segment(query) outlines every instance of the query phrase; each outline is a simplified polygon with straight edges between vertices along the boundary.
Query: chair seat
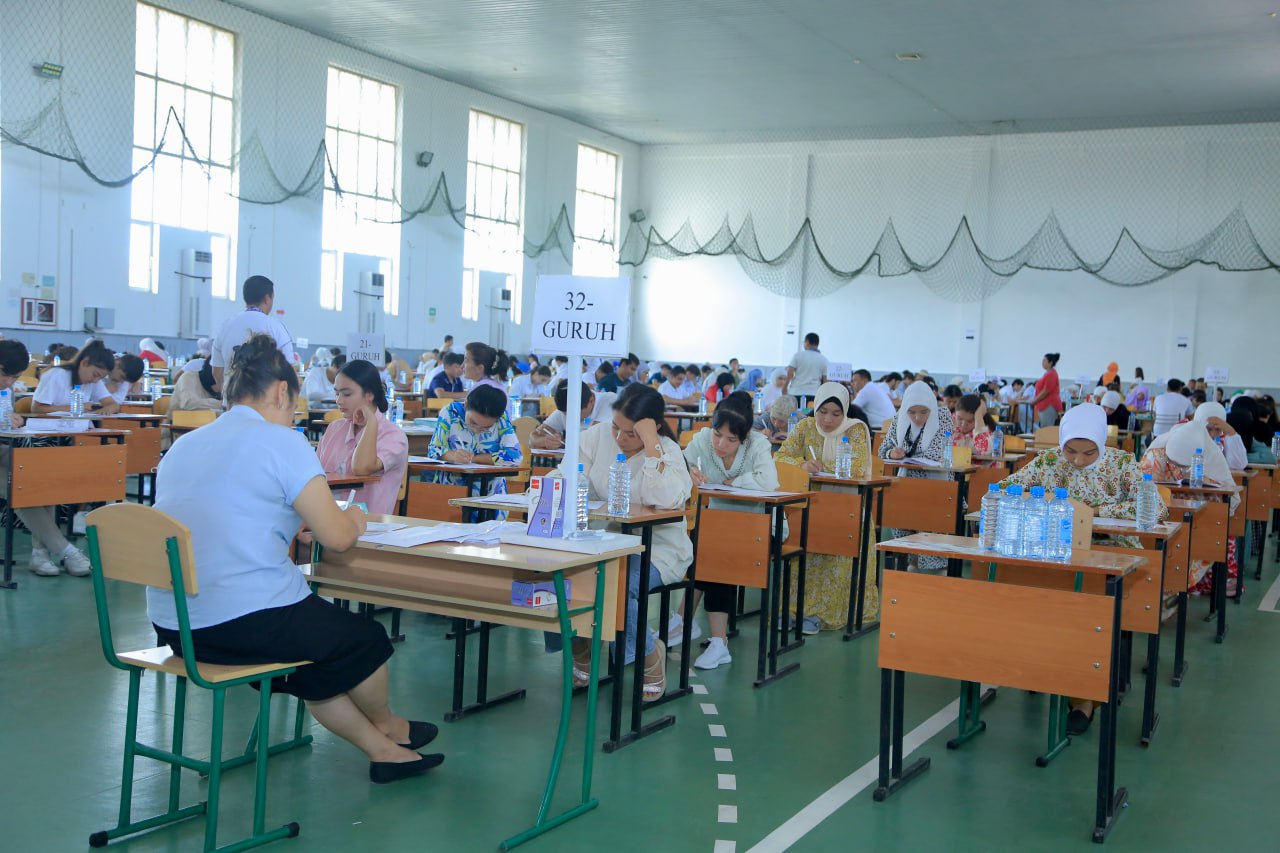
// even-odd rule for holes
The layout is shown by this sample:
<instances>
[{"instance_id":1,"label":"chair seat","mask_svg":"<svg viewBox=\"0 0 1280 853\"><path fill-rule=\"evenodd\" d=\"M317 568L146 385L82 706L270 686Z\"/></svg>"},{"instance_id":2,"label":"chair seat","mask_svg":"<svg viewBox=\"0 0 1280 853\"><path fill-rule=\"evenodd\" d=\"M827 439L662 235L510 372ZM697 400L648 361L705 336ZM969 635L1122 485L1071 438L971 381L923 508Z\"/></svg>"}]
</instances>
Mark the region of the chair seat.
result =
<instances>
[{"instance_id":1,"label":"chair seat","mask_svg":"<svg viewBox=\"0 0 1280 853\"><path fill-rule=\"evenodd\" d=\"M197 667L201 677L210 682L217 683L273 673L279 671L289 670L309 664L310 660L281 663L276 662L244 665L223 665L198 662ZM117 654L119 659L125 663L151 670L164 672L183 677L187 676L186 662L183 658L173 654L171 648L166 645Z\"/></svg>"},{"instance_id":2,"label":"chair seat","mask_svg":"<svg viewBox=\"0 0 1280 853\"><path fill-rule=\"evenodd\" d=\"M781 557L785 559L796 556L804 552L804 548L798 545L790 545L784 543L781 553Z\"/></svg>"}]
</instances>

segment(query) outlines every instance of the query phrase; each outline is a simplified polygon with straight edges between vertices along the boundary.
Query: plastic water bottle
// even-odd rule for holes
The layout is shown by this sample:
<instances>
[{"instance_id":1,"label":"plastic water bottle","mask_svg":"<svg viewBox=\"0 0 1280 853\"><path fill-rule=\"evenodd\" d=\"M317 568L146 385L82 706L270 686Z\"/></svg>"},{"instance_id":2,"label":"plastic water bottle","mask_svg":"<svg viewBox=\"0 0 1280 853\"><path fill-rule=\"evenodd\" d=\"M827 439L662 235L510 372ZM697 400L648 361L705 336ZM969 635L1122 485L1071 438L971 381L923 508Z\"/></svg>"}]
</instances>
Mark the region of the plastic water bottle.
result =
<instances>
[{"instance_id":1,"label":"plastic water bottle","mask_svg":"<svg viewBox=\"0 0 1280 853\"><path fill-rule=\"evenodd\" d=\"M841 478L850 478L852 475L852 449L847 436L841 438L841 443L837 449L835 463L835 476Z\"/></svg>"},{"instance_id":2,"label":"plastic water bottle","mask_svg":"<svg viewBox=\"0 0 1280 853\"><path fill-rule=\"evenodd\" d=\"M403 385L407 384L407 376L406 371L402 369L399 373L398 380L399 384Z\"/></svg>"},{"instance_id":3,"label":"plastic water bottle","mask_svg":"<svg viewBox=\"0 0 1280 853\"><path fill-rule=\"evenodd\" d=\"M1280 457L1280 433L1273 436L1271 443L1271 450L1273 455Z\"/></svg>"},{"instance_id":4,"label":"plastic water bottle","mask_svg":"<svg viewBox=\"0 0 1280 853\"><path fill-rule=\"evenodd\" d=\"M764 410L764 396L762 391L757 391L754 396L754 412L758 415L763 414Z\"/></svg>"},{"instance_id":5,"label":"plastic water bottle","mask_svg":"<svg viewBox=\"0 0 1280 853\"><path fill-rule=\"evenodd\" d=\"M9 389L0 389L0 429L7 430L12 429L12 403Z\"/></svg>"},{"instance_id":6,"label":"plastic water bottle","mask_svg":"<svg viewBox=\"0 0 1280 853\"><path fill-rule=\"evenodd\" d=\"M1023 507L1022 530L1022 556L1030 558L1044 558L1047 539L1047 504L1044 498L1045 494L1043 486L1032 486L1030 490L1031 496Z\"/></svg>"},{"instance_id":7,"label":"plastic water bottle","mask_svg":"<svg viewBox=\"0 0 1280 853\"><path fill-rule=\"evenodd\" d=\"M997 426L992 436L990 447L991 455L997 459L1003 457L1004 453L1004 435L1000 427Z\"/></svg>"},{"instance_id":8,"label":"plastic water bottle","mask_svg":"<svg viewBox=\"0 0 1280 853\"><path fill-rule=\"evenodd\" d=\"M1202 487L1204 484L1203 473L1204 467L1203 452L1203 448L1197 448L1193 458L1190 482L1191 487Z\"/></svg>"},{"instance_id":9,"label":"plastic water bottle","mask_svg":"<svg viewBox=\"0 0 1280 853\"><path fill-rule=\"evenodd\" d=\"M698 414L703 415L707 413L708 402L705 395L699 398L698 407Z\"/></svg>"},{"instance_id":10,"label":"plastic water bottle","mask_svg":"<svg viewBox=\"0 0 1280 853\"><path fill-rule=\"evenodd\" d=\"M584 465L579 462L577 487L575 528L578 533L585 533L589 528L589 481L585 473Z\"/></svg>"},{"instance_id":11,"label":"plastic water bottle","mask_svg":"<svg viewBox=\"0 0 1280 853\"><path fill-rule=\"evenodd\" d=\"M1128 431L1132 432L1136 432L1137 428L1137 419L1135 414L1130 413L1128 420Z\"/></svg>"},{"instance_id":12,"label":"plastic water bottle","mask_svg":"<svg viewBox=\"0 0 1280 853\"><path fill-rule=\"evenodd\" d=\"M1023 510L1022 487L1018 485L1010 485L1001 499L997 520L997 550L1002 554L1008 556L1022 556L1022 524Z\"/></svg>"},{"instance_id":13,"label":"plastic water bottle","mask_svg":"<svg viewBox=\"0 0 1280 853\"><path fill-rule=\"evenodd\" d=\"M517 395L514 395L509 398L509 403L510 413L509 418L513 422L520 417L521 409L521 397Z\"/></svg>"},{"instance_id":14,"label":"plastic water bottle","mask_svg":"<svg viewBox=\"0 0 1280 853\"><path fill-rule=\"evenodd\" d=\"M797 427L799 422L799 413L798 410L792 412L789 417L787 432L788 435L791 435Z\"/></svg>"},{"instance_id":15,"label":"plastic water bottle","mask_svg":"<svg viewBox=\"0 0 1280 853\"><path fill-rule=\"evenodd\" d=\"M159 380L154 379L150 381L150 395L153 403L159 400L162 395L162 386Z\"/></svg>"},{"instance_id":16,"label":"plastic water bottle","mask_svg":"<svg viewBox=\"0 0 1280 853\"><path fill-rule=\"evenodd\" d=\"M1137 527L1141 530L1153 530L1158 522L1159 495L1151 474L1143 474L1143 478L1137 495L1136 506Z\"/></svg>"},{"instance_id":17,"label":"plastic water bottle","mask_svg":"<svg viewBox=\"0 0 1280 853\"><path fill-rule=\"evenodd\" d=\"M614 463L610 466L609 479L608 512L610 516L625 517L630 515L631 485L631 472L624 454L619 453Z\"/></svg>"},{"instance_id":18,"label":"plastic water bottle","mask_svg":"<svg viewBox=\"0 0 1280 853\"><path fill-rule=\"evenodd\" d=\"M53 359L53 366L61 366L61 359L59 355L55 355Z\"/></svg>"},{"instance_id":19,"label":"plastic water bottle","mask_svg":"<svg viewBox=\"0 0 1280 853\"><path fill-rule=\"evenodd\" d=\"M942 466L948 468L953 467L954 454L953 456L952 434L949 430L944 433L944 443L942 453Z\"/></svg>"},{"instance_id":20,"label":"plastic water bottle","mask_svg":"<svg viewBox=\"0 0 1280 853\"><path fill-rule=\"evenodd\" d=\"M983 496L980 506L979 534L982 550L997 551L997 528L999 516L999 506L1001 498L999 484L993 483L989 485L987 494Z\"/></svg>"},{"instance_id":21,"label":"plastic water bottle","mask_svg":"<svg viewBox=\"0 0 1280 853\"><path fill-rule=\"evenodd\" d=\"M1061 562L1069 562L1071 558L1074 529L1074 506L1070 503L1068 489L1058 487L1054 492L1055 499L1048 506L1048 528L1052 551L1045 556Z\"/></svg>"},{"instance_id":22,"label":"plastic water bottle","mask_svg":"<svg viewBox=\"0 0 1280 853\"><path fill-rule=\"evenodd\" d=\"M423 376L415 376L413 384L413 392L416 394L421 394L423 390Z\"/></svg>"},{"instance_id":23,"label":"plastic water bottle","mask_svg":"<svg viewBox=\"0 0 1280 853\"><path fill-rule=\"evenodd\" d=\"M77 384L73 388L70 397L69 405L70 413L73 417L81 417L84 412L84 401L83 392L81 386Z\"/></svg>"}]
</instances>

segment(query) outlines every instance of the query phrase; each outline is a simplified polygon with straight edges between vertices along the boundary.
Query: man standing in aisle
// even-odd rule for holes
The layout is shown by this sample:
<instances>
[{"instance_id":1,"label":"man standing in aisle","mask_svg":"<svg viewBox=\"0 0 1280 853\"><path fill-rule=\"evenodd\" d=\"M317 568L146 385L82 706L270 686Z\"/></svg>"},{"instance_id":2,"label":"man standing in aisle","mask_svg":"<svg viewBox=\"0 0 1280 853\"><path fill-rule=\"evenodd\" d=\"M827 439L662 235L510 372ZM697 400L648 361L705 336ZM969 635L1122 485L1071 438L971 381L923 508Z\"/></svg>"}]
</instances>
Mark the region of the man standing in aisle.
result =
<instances>
[{"instance_id":1,"label":"man standing in aisle","mask_svg":"<svg viewBox=\"0 0 1280 853\"><path fill-rule=\"evenodd\" d=\"M827 381L828 359L819 352L819 336L815 333L807 333L804 338L804 348L793 356L787 368L788 393L796 397L802 409L806 403L806 398L812 398L817 392L819 386Z\"/></svg>"},{"instance_id":2,"label":"man standing in aisle","mask_svg":"<svg viewBox=\"0 0 1280 853\"><path fill-rule=\"evenodd\" d=\"M260 275L254 275L246 279L243 285L242 292L246 307L245 311L231 317L223 325L213 342L210 360L215 382L215 390L222 391L224 369L230 366L236 348L242 344L254 333L268 334L275 340L278 348L291 365L294 361L293 339L284 324L272 315L274 303L274 285L271 279Z\"/></svg>"}]
</instances>

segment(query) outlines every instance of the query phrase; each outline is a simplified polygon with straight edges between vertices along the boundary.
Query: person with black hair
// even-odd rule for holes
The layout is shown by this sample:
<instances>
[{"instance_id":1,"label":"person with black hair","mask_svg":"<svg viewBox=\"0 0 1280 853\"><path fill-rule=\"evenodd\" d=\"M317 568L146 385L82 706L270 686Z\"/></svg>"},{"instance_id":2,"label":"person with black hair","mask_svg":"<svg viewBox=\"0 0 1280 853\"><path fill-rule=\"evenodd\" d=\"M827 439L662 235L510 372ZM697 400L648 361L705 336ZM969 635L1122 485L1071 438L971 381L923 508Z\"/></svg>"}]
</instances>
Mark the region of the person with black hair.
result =
<instances>
[{"instance_id":1,"label":"person with black hair","mask_svg":"<svg viewBox=\"0 0 1280 853\"><path fill-rule=\"evenodd\" d=\"M973 393L959 397L953 412L953 429L952 446L965 446L971 448L973 454L990 457L992 449L991 443L994 431L999 427L995 419L991 416L982 397ZM991 467L1002 466L1002 462L991 462Z\"/></svg>"},{"instance_id":2,"label":"person with black hair","mask_svg":"<svg viewBox=\"0 0 1280 853\"><path fill-rule=\"evenodd\" d=\"M22 375L26 372L30 365L31 358L26 346L19 341L0 338L0 389L10 390Z\"/></svg>"},{"instance_id":3,"label":"person with black hair","mask_svg":"<svg viewBox=\"0 0 1280 853\"><path fill-rule=\"evenodd\" d=\"M559 449L564 447L564 436L567 432L568 380L562 379L557 382L553 396L556 408L533 433L532 446L538 449ZM586 422L583 428L609 420L612 416L612 406L618 395L610 392L595 393L584 381L581 385L581 403L580 421Z\"/></svg>"},{"instance_id":4,"label":"person with black hair","mask_svg":"<svg viewBox=\"0 0 1280 853\"><path fill-rule=\"evenodd\" d=\"M388 403L377 368L367 361L355 360L341 365L336 374L334 383L337 405L342 417L328 424L321 438L316 452L326 473L377 478L356 489L355 501L364 502L371 514L395 514L399 492L408 464L408 440L402 429L387 418Z\"/></svg>"},{"instance_id":5,"label":"person with black hair","mask_svg":"<svg viewBox=\"0 0 1280 853\"><path fill-rule=\"evenodd\" d=\"M618 393L621 389L635 380L635 375L640 363L639 358L634 354L629 354L628 356L619 360L617 367L598 377L597 387L600 391Z\"/></svg>"},{"instance_id":6,"label":"person with black hair","mask_svg":"<svg viewBox=\"0 0 1280 853\"><path fill-rule=\"evenodd\" d=\"M384 350L384 366L380 376L384 384L388 385L393 384L397 392L412 391L414 373L413 368L404 360L394 354L389 350Z\"/></svg>"},{"instance_id":7,"label":"person with black hair","mask_svg":"<svg viewBox=\"0 0 1280 853\"><path fill-rule=\"evenodd\" d=\"M374 783L392 782L425 772L443 761L441 754L423 755L415 752L435 738L436 726L399 717L389 710L387 661L394 651L381 624L328 602L311 591L308 580L290 558L289 544L301 528L328 550L346 551L366 529L365 511L353 504L344 510L334 501L319 460L304 437L292 429L299 390L297 374L270 335L254 334L237 348L224 381L230 410L211 424L176 441L159 465L156 507L190 528L200 594L186 597L193 648L198 661L214 664L241 664L271 660L309 660L273 689L302 698L316 721L363 751L369 757L369 776ZM148 589L148 613L160 641L182 654L172 590Z\"/></svg>"},{"instance_id":8,"label":"person with black hair","mask_svg":"<svg viewBox=\"0 0 1280 853\"><path fill-rule=\"evenodd\" d=\"M182 373L175 384L169 407L169 412L206 410L221 412L225 406L221 396L216 389L212 365L208 360L203 360L202 366L197 370Z\"/></svg>"},{"instance_id":9,"label":"person with black hair","mask_svg":"<svg viewBox=\"0 0 1280 853\"><path fill-rule=\"evenodd\" d=\"M963 390L957 384L949 384L942 390L941 395L942 401L948 411L954 414L956 409L956 405L964 394Z\"/></svg>"},{"instance_id":10,"label":"person with black hair","mask_svg":"<svg viewBox=\"0 0 1280 853\"><path fill-rule=\"evenodd\" d=\"M453 463L492 465L518 465L522 458L522 447L507 412L507 397L505 391L486 383L477 385L468 393L465 401L452 402L440 412L428 451L428 458ZM461 486L465 480L459 475L441 471L423 473L422 478L427 481ZM493 478L491 493L506 493L505 477Z\"/></svg>"},{"instance_id":11,"label":"person with black hair","mask_svg":"<svg viewBox=\"0 0 1280 853\"><path fill-rule=\"evenodd\" d=\"M145 374L146 366L141 357L130 354L124 354L117 357L113 368L104 381L104 385L112 398L118 403L123 405L130 394L142 393L142 387L138 384Z\"/></svg>"},{"instance_id":12,"label":"person with black hair","mask_svg":"<svg viewBox=\"0 0 1280 853\"><path fill-rule=\"evenodd\" d=\"M325 401L332 401L336 399L335 382L339 372L346 363L346 357L343 353L333 354L327 364L315 364L309 370L302 384L301 396L309 403L317 403Z\"/></svg>"},{"instance_id":13,"label":"person with black hair","mask_svg":"<svg viewBox=\"0 0 1280 853\"><path fill-rule=\"evenodd\" d=\"M683 509L691 493L692 481L678 444L665 418L665 408L661 395L650 387L634 383L625 387L614 402L611 424L598 424L581 434L578 463L583 465L591 500L606 500L609 494L609 472L616 459L621 455L631 472L631 505L634 511L650 507L662 510ZM652 527L649 588L682 580L694 556L684 517ZM665 690L665 648L646 624L642 701L651 702L661 698ZM637 632L639 584L639 557L631 557L629 562L625 662L634 661ZM586 684L591 660L590 642L580 638L573 639L574 683Z\"/></svg>"},{"instance_id":14,"label":"person with black hair","mask_svg":"<svg viewBox=\"0 0 1280 853\"><path fill-rule=\"evenodd\" d=\"M804 336L804 347L793 356L787 367L788 383L788 393L797 397L802 408L805 404L806 398L812 398L820 385L827 381L829 362L819 349L819 336L815 333L809 333Z\"/></svg>"},{"instance_id":15,"label":"person with black hair","mask_svg":"<svg viewBox=\"0 0 1280 853\"><path fill-rule=\"evenodd\" d=\"M736 378L730 372L721 372L715 378L714 382L707 387L704 395L710 403L717 403L725 399L734 392L736 385Z\"/></svg>"},{"instance_id":16,"label":"person with black hair","mask_svg":"<svg viewBox=\"0 0 1280 853\"><path fill-rule=\"evenodd\" d=\"M896 410L890 386L884 382L871 382L871 372L865 369L857 369L851 374L850 387L853 394L853 403L861 407L878 427L894 417Z\"/></svg>"},{"instance_id":17,"label":"person with black hair","mask_svg":"<svg viewBox=\"0 0 1280 853\"><path fill-rule=\"evenodd\" d=\"M274 283L266 276L254 275L246 279L242 288L245 310L229 318L222 326L213 342L210 356L218 389L222 389L223 373L231 362L236 348L255 333L266 334L272 338L288 363L293 365L296 359L292 337L283 323L272 314L274 303Z\"/></svg>"},{"instance_id":18,"label":"person with black hair","mask_svg":"<svg viewBox=\"0 0 1280 853\"><path fill-rule=\"evenodd\" d=\"M463 376L471 385L473 389L481 385L488 385L502 392L505 400L507 393L507 378L510 361L506 352L481 342L471 342L465 345L465 356L463 366Z\"/></svg>"},{"instance_id":19,"label":"person with black hair","mask_svg":"<svg viewBox=\"0 0 1280 853\"><path fill-rule=\"evenodd\" d=\"M696 381L697 372L696 367L692 374L686 373L686 368L678 364L670 367L666 379L657 389L667 405L689 409L697 408L698 404L699 394Z\"/></svg>"},{"instance_id":20,"label":"person with black hair","mask_svg":"<svg viewBox=\"0 0 1280 853\"><path fill-rule=\"evenodd\" d=\"M725 485L752 491L775 491L780 486L768 439L752 430L753 398L748 392L732 392L717 405L710 426L698 431L683 453L694 485ZM710 635L709 647L692 663L698 669L712 669L733 662L728 647L728 614L736 603L736 586L696 580L693 604L694 612L704 595ZM709 508L759 513L766 510L762 505L712 498ZM667 635L673 646L683 639L683 607L677 605L669 623ZM696 622L692 628L691 638L702 636Z\"/></svg>"},{"instance_id":21,"label":"person with black hair","mask_svg":"<svg viewBox=\"0 0 1280 853\"><path fill-rule=\"evenodd\" d=\"M1182 393L1185 387L1181 379L1171 378L1166 385L1166 392L1155 397L1150 404L1153 417L1153 437L1159 437L1170 431L1180 421L1193 415L1196 405Z\"/></svg>"},{"instance_id":22,"label":"person with black hair","mask_svg":"<svg viewBox=\"0 0 1280 853\"><path fill-rule=\"evenodd\" d=\"M46 369L35 391L32 404L32 413L40 414L69 410L71 394L75 386L79 385L83 398L85 411L98 411L104 414L111 414L119 411L120 405L111 395L103 381L116 366L116 357L100 342L96 341L87 345L71 359L57 366Z\"/></svg>"},{"instance_id":23,"label":"person with black hair","mask_svg":"<svg viewBox=\"0 0 1280 853\"><path fill-rule=\"evenodd\" d=\"M1056 425L1064 409L1056 366L1061 357L1059 353L1046 353L1041 361L1045 372L1036 384L1036 394L1032 401L1033 412L1038 426L1052 426Z\"/></svg>"},{"instance_id":24,"label":"person with black hair","mask_svg":"<svg viewBox=\"0 0 1280 853\"><path fill-rule=\"evenodd\" d=\"M531 366L530 372L514 378L511 383L510 392L510 397L530 398L550 395L551 369L545 365Z\"/></svg>"},{"instance_id":25,"label":"person with black hair","mask_svg":"<svg viewBox=\"0 0 1280 853\"><path fill-rule=\"evenodd\" d=\"M463 399L466 394L462 379L465 357L462 353L448 352L441 355L442 364L440 369L428 383L427 398L450 399Z\"/></svg>"}]
</instances>

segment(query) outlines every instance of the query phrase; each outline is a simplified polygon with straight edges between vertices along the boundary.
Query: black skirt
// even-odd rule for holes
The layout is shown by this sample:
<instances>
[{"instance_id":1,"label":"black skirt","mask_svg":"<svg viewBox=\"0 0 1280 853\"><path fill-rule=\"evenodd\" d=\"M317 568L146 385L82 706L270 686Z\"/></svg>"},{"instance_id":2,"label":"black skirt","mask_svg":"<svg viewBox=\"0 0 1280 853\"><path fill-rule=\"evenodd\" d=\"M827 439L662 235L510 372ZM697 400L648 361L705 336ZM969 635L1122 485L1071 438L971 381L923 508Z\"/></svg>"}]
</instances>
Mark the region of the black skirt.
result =
<instances>
[{"instance_id":1,"label":"black skirt","mask_svg":"<svg viewBox=\"0 0 1280 853\"><path fill-rule=\"evenodd\" d=\"M257 611L217 625L191 630L192 644L197 660L204 663L238 665L306 660L313 662L298 668L294 674L272 680L272 691L293 695L305 700L325 700L347 692L365 680L392 656L393 648L381 622L343 609L313 594L293 605ZM176 655L182 655L179 631L154 625L159 641L170 646Z\"/></svg>"}]
</instances>

